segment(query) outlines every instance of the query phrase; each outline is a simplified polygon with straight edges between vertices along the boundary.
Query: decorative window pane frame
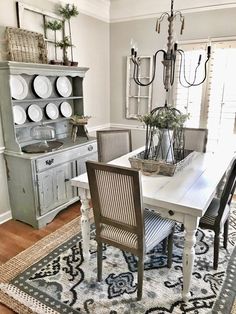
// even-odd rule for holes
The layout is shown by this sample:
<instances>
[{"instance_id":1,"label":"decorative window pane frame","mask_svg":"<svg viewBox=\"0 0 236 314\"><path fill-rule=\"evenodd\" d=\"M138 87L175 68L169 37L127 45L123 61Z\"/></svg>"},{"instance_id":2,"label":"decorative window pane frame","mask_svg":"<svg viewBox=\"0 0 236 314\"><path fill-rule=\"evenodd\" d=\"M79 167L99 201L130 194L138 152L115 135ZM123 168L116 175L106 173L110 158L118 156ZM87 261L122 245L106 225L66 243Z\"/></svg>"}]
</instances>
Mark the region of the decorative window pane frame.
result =
<instances>
[{"instance_id":1,"label":"decorative window pane frame","mask_svg":"<svg viewBox=\"0 0 236 314\"><path fill-rule=\"evenodd\" d=\"M126 87L126 106L125 115L126 119L135 119L137 120L139 116L150 112L152 108L152 84L146 87L140 86L136 84L133 78L133 63L130 56L128 56L127 59ZM140 56L140 74L139 78L142 82L146 83L146 82L150 81L153 67L153 56Z\"/></svg>"}]
</instances>

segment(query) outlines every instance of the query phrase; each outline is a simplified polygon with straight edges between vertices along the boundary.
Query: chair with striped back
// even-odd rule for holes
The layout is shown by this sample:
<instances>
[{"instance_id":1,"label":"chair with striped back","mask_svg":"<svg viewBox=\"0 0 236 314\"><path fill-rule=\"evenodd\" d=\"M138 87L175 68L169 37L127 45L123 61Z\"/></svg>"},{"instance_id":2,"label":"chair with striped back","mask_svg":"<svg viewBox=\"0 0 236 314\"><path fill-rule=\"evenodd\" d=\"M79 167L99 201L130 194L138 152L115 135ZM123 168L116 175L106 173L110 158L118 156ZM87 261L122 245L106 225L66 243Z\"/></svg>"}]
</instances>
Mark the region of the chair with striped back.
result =
<instances>
[{"instance_id":1,"label":"chair with striped back","mask_svg":"<svg viewBox=\"0 0 236 314\"><path fill-rule=\"evenodd\" d=\"M97 137L98 149L98 161L103 162L108 162L112 160L128 153L131 152L132 148L131 141L131 130L127 129L116 130L114 129L112 130L100 130L96 132Z\"/></svg>"},{"instance_id":2,"label":"chair with striped back","mask_svg":"<svg viewBox=\"0 0 236 314\"><path fill-rule=\"evenodd\" d=\"M208 129L202 128L183 128L185 143L185 149L192 150L200 152L206 152L206 148L208 133Z\"/></svg>"},{"instance_id":3,"label":"chair with striped back","mask_svg":"<svg viewBox=\"0 0 236 314\"><path fill-rule=\"evenodd\" d=\"M200 228L213 230L215 234L214 239L214 254L213 267L215 270L218 268L219 252L220 232L223 231L223 235L224 239L223 244L224 248L227 249L228 233L228 229L230 210L230 206L233 195L235 190L236 184L236 158L235 158L229 171L223 191L220 198L214 198L210 204L204 215L200 220L199 225Z\"/></svg>"},{"instance_id":4,"label":"chair with striped back","mask_svg":"<svg viewBox=\"0 0 236 314\"><path fill-rule=\"evenodd\" d=\"M144 254L152 249L159 243L168 237L168 258L167 265L170 269L172 262L172 253L173 235L175 222L170 220L161 218L158 214L143 208L141 195L140 174L138 170L89 161L86 163L95 222L96 230L97 252L97 278L100 282L102 278L102 244L105 243L131 253L138 257L138 278L137 297L140 301L142 297L144 258Z\"/></svg>"}]
</instances>

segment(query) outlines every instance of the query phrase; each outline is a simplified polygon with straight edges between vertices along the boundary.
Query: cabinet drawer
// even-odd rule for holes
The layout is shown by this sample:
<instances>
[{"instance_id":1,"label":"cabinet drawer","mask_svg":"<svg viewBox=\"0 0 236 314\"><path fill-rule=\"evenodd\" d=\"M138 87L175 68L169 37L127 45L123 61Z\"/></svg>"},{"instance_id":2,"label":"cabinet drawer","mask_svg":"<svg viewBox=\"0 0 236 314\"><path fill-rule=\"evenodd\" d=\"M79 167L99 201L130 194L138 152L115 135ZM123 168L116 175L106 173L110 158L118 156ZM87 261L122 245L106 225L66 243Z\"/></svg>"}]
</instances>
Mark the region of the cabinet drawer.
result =
<instances>
[{"instance_id":1,"label":"cabinet drawer","mask_svg":"<svg viewBox=\"0 0 236 314\"><path fill-rule=\"evenodd\" d=\"M91 143L85 144L67 151L55 153L49 156L40 158L36 160L36 171L39 172L43 171L50 168L54 167L63 163L78 159L78 157L82 157L96 152L97 150L97 145L96 141Z\"/></svg>"}]
</instances>

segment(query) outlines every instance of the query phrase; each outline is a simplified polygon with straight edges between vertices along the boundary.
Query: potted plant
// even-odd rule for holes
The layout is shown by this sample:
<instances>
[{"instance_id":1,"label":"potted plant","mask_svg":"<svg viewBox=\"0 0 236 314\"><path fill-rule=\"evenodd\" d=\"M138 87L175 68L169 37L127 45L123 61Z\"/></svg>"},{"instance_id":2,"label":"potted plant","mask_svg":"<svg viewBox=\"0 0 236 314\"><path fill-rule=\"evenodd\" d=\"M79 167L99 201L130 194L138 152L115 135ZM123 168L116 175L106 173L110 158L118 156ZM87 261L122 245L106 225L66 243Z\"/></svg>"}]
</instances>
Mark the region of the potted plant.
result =
<instances>
[{"instance_id":1,"label":"potted plant","mask_svg":"<svg viewBox=\"0 0 236 314\"><path fill-rule=\"evenodd\" d=\"M59 20L56 20L52 21L48 21L45 25L46 28L51 29L54 33L54 41L55 45L54 43L55 55L55 60L51 60L50 63L53 64L62 64L62 61L57 60L57 38L56 33L57 31L62 29L62 22L58 21Z\"/></svg>"},{"instance_id":2,"label":"potted plant","mask_svg":"<svg viewBox=\"0 0 236 314\"><path fill-rule=\"evenodd\" d=\"M77 66L78 64L78 62L75 62L73 58L73 53L72 36L71 25L70 20L72 17L76 17L79 13L76 6L73 4L67 4L64 6L60 6L58 12L59 10L59 14L63 17L64 21L66 21L68 22L69 34L69 38L71 50L71 65Z\"/></svg>"},{"instance_id":3,"label":"potted plant","mask_svg":"<svg viewBox=\"0 0 236 314\"><path fill-rule=\"evenodd\" d=\"M178 110L174 107L165 105L164 107L158 107L151 111L152 112L141 117L138 119L146 125L146 135L145 148L144 159L159 159L164 160L167 162L175 163L174 146L179 135L179 130L182 129L185 122L189 116L188 114L183 114ZM178 140L178 145L181 145L179 138Z\"/></svg>"},{"instance_id":4,"label":"potted plant","mask_svg":"<svg viewBox=\"0 0 236 314\"><path fill-rule=\"evenodd\" d=\"M63 51L63 64L68 66L72 64L71 63L68 59L68 56L67 51L68 47L71 47L71 43L68 36L65 36L62 41L56 42L56 47L60 47Z\"/></svg>"}]
</instances>

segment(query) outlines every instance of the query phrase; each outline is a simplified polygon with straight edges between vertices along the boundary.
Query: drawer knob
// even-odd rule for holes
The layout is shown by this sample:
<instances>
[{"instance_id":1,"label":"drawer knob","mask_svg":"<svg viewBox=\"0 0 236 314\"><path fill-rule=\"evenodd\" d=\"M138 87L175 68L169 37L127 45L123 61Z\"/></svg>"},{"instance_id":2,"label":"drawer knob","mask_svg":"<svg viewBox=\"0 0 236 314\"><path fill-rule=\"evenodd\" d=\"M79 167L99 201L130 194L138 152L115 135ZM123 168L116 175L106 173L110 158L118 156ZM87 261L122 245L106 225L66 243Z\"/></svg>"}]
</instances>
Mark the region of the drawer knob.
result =
<instances>
[{"instance_id":1,"label":"drawer knob","mask_svg":"<svg viewBox=\"0 0 236 314\"><path fill-rule=\"evenodd\" d=\"M92 151L93 150L93 146L91 145L88 146L88 151Z\"/></svg>"},{"instance_id":2,"label":"drawer knob","mask_svg":"<svg viewBox=\"0 0 236 314\"><path fill-rule=\"evenodd\" d=\"M168 212L170 216L173 216L174 215L174 211L170 210Z\"/></svg>"},{"instance_id":3,"label":"drawer knob","mask_svg":"<svg viewBox=\"0 0 236 314\"><path fill-rule=\"evenodd\" d=\"M53 164L54 160L53 158L45 161L46 165L50 165Z\"/></svg>"}]
</instances>

